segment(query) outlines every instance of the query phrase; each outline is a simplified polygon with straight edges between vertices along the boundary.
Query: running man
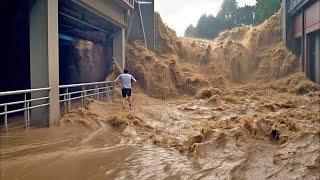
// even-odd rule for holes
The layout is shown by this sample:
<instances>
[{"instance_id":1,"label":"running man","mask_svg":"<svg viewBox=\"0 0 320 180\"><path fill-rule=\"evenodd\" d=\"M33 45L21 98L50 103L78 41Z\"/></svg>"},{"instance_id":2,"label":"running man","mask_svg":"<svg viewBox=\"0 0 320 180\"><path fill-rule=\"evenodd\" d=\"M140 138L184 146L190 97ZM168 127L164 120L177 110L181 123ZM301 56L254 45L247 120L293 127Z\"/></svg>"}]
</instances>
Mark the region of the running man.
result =
<instances>
[{"instance_id":1,"label":"running man","mask_svg":"<svg viewBox=\"0 0 320 180\"><path fill-rule=\"evenodd\" d=\"M131 75L127 69L124 69L124 73L119 75L115 80L116 81L120 80L121 84L122 92L122 98L123 96L122 105L124 109L125 107L125 99L127 98L130 107L132 106L130 98L131 94L131 85L132 81L137 82L137 80Z\"/></svg>"}]
</instances>

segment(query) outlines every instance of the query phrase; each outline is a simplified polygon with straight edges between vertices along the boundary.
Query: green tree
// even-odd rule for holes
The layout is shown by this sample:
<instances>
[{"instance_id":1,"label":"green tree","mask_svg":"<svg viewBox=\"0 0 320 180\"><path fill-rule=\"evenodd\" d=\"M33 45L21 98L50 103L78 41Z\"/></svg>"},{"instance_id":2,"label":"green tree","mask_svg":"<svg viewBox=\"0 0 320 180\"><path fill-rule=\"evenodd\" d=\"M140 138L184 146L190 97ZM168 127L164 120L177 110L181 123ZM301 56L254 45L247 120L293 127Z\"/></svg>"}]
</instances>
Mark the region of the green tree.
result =
<instances>
[{"instance_id":1,"label":"green tree","mask_svg":"<svg viewBox=\"0 0 320 180\"><path fill-rule=\"evenodd\" d=\"M194 37L212 39L218 36L220 32L237 26L248 25L256 25L258 21L257 20L257 11L256 13L257 8L254 6L250 6L238 7L236 0L224 0L218 13L216 17L209 15L202 15L199 19L196 27L189 25L185 32L185 36L190 37ZM264 3L263 7L270 3Z\"/></svg>"},{"instance_id":2,"label":"green tree","mask_svg":"<svg viewBox=\"0 0 320 180\"><path fill-rule=\"evenodd\" d=\"M256 25L257 23L255 8L255 6L245 6L243 7L242 7L238 9L237 26L246 25Z\"/></svg>"},{"instance_id":3,"label":"green tree","mask_svg":"<svg viewBox=\"0 0 320 180\"><path fill-rule=\"evenodd\" d=\"M230 28L235 26L237 23L236 21L238 13L237 9L238 9L237 1L235 0L224 0L218 13L217 16L218 19L225 21L226 28Z\"/></svg>"},{"instance_id":4,"label":"green tree","mask_svg":"<svg viewBox=\"0 0 320 180\"><path fill-rule=\"evenodd\" d=\"M185 31L184 36L187 37L194 37L196 33L196 31L195 33L196 29L193 25L189 25Z\"/></svg>"},{"instance_id":5,"label":"green tree","mask_svg":"<svg viewBox=\"0 0 320 180\"><path fill-rule=\"evenodd\" d=\"M257 0L256 7L256 11L258 23L260 23L267 19L275 13L280 7L280 0Z\"/></svg>"},{"instance_id":6,"label":"green tree","mask_svg":"<svg viewBox=\"0 0 320 180\"><path fill-rule=\"evenodd\" d=\"M209 31L210 31L208 27L209 21L208 22L208 17L205 13L204 15L202 15L198 21L197 28L197 36L200 37L208 37Z\"/></svg>"}]
</instances>

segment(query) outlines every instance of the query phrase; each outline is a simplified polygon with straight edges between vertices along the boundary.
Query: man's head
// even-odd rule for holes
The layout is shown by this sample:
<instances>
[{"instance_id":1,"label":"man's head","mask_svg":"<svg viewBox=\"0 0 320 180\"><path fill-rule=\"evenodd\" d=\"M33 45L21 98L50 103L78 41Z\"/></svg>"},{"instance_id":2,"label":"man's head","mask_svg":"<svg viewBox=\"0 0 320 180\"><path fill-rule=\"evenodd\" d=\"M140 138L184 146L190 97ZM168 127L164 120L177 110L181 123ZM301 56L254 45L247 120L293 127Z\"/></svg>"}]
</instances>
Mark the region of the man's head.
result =
<instances>
[{"instance_id":1,"label":"man's head","mask_svg":"<svg viewBox=\"0 0 320 180\"><path fill-rule=\"evenodd\" d=\"M124 69L124 73L129 73L128 69Z\"/></svg>"}]
</instances>

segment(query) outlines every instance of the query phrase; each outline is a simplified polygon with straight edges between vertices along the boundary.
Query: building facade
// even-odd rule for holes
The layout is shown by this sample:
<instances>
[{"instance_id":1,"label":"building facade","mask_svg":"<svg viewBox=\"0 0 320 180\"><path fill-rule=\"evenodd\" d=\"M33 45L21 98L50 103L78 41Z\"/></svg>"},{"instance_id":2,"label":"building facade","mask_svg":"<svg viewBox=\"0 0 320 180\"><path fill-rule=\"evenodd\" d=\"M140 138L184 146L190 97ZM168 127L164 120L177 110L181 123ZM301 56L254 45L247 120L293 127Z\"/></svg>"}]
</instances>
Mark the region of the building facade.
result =
<instances>
[{"instance_id":1,"label":"building facade","mask_svg":"<svg viewBox=\"0 0 320 180\"><path fill-rule=\"evenodd\" d=\"M283 40L289 49L295 53L300 59L300 65L301 69L306 75L309 79L317 83L320 83L320 0L281 0L283 35L282 33Z\"/></svg>"}]
</instances>

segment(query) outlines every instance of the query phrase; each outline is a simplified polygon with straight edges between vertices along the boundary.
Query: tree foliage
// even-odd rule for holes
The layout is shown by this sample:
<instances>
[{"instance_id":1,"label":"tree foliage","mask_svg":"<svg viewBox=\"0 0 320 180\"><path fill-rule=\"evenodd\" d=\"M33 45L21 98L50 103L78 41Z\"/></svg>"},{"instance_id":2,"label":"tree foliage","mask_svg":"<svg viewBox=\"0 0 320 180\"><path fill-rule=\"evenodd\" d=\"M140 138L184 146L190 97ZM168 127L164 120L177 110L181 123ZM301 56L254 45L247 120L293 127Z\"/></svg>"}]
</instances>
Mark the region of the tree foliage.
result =
<instances>
[{"instance_id":1,"label":"tree foliage","mask_svg":"<svg viewBox=\"0 0 320 180\"><path fill-rule=\"evenodd\" d=\"M278 10L280 6L280 0L257 0L256 6L250 6L238 7L236 0L224 0L218 13L216 17L209 15L204 14L200 18L196 26L189 25L185 31L185 36L190 37L194 37L212 39L218 36L220 32L237 26L248 25L255 25L259 23L268 18Z\"/></svg>"},{"instance_id":2,"label":"tree foliage","mask_svg":"<svg viewBox=\"0 0 320 180\"><path fill-rule=\"evenodd\" d=\"M258 22L260 23L264 21L266 19L273 15L280 7L280 0L257 0L256 6L257 18Z\"/></svg>"}]
</instances>

